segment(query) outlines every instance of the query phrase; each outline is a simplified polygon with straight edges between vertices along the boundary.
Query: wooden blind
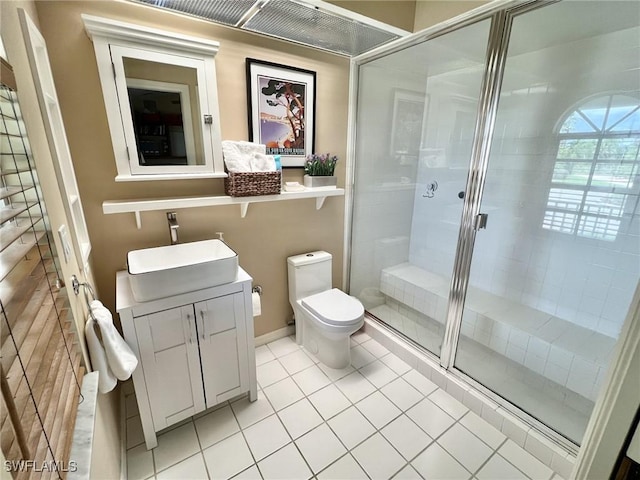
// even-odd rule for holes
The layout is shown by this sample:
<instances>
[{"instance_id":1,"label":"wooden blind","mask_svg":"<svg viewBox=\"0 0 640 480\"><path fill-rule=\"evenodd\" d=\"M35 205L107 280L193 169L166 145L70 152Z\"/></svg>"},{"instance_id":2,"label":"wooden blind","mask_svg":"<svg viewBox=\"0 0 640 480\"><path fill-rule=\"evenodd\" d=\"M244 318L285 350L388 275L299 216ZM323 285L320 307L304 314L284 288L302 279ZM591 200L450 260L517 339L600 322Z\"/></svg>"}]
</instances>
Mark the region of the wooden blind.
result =
<instances>
[{"instance_id":1,"label":"wooden blind","mask_svg":"<svg viewBox=\"0 0 640 480\"><path fill-rule=\"evenodd\" d=\"M0 88L0 289L1 323L0 327L2 398L3 403L0 415L0 441L2 450L14 478L65 478L67 470L74 469L69 454L82 377L81 354L77 346L66 293L60 286L58 262L31 152L15 91L3 82Z\"/></svg>"}]
</instances>

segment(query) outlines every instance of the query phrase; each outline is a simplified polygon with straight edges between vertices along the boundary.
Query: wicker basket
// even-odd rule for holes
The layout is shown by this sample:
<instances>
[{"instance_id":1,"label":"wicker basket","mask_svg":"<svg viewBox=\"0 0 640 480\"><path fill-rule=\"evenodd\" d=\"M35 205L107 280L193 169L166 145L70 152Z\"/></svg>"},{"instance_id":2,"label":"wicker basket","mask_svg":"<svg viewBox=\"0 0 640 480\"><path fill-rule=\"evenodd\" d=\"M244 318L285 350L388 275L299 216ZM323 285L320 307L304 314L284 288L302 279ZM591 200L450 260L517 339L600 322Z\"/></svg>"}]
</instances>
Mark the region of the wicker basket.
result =
<instances>
[{"instance_id":1,"label":"wicker basket","mask_svg":"<svg viewBox=\"0 0 640 480\"><path fill-rule=\"evenodd\" d=\"M235 197L266 195L277 194L281 193L281 171L275 171L273 172L228 172L228 177L224 179L225 194Z\"/></svg>"}]
</instances>

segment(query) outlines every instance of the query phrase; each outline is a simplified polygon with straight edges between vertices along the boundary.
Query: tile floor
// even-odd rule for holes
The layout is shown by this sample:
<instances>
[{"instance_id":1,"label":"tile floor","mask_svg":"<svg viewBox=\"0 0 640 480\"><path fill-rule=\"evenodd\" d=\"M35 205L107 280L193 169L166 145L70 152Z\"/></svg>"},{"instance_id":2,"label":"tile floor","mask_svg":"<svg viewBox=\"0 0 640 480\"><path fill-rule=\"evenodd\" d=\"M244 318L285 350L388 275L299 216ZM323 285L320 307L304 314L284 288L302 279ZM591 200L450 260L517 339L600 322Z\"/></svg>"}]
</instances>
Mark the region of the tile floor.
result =
<instances>
[{"instance_id":1,"label":"tile floor","mask_svg":"<svg viewBox=\"0 0 640 480\"><path fill-rule=\"evenodd\" d=\"M134 394L126 397L127 427L127 445L128 479L301 479L446 479L503 480L530 479L560 480L559 476L433 383L405 363L362 331L352 336L352 366L342 370L329 369L297 345L292 337L286 337L256 349L258 400L252 404L244 397L221 405L169 429L158 436L158 447L149 452L145 448Z\"/></svg>"}]
</instances>

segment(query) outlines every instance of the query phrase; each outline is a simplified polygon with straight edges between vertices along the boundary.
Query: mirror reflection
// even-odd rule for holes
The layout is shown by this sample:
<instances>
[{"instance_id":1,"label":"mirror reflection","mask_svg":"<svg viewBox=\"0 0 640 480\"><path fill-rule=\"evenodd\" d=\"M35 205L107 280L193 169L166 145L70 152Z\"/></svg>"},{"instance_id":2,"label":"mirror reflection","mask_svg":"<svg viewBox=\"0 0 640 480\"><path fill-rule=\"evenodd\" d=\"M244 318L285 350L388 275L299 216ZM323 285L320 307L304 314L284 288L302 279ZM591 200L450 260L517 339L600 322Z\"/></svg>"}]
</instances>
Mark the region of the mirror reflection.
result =
<instances>
[{"instance_id":1,"label":"mirror reflection","mask_svg":"<svg viewBox=\"0 0 640 480\"><path fill-rule=\"evenodd\" d=\"M130 58L123 58L124 63L129 103L136 141L138 162L140 166L200 165L204 163L202 151L202 135L195 126L199 125L199 111L197 103L197 77L195 69Z\"/></svg>"}]
</instances>

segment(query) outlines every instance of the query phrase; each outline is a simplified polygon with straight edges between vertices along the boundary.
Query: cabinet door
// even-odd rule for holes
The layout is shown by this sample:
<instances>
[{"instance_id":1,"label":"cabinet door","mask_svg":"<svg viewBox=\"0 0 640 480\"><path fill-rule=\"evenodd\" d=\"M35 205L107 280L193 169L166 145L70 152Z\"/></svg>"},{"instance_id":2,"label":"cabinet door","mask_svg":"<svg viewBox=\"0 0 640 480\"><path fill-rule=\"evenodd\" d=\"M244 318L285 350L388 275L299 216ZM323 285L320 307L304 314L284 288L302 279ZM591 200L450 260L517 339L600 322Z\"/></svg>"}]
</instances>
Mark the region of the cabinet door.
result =
<instances>
[{"instance_id":1,"label":"cabinet door","mask_svg":"<svg viewBox=\"0 0 640 480\"><path fill-rule=\"evenodd\" d=\"M157 431L205 409L203 388L199 357L193 306L188 305L135 318L135 325L143 368L155 429Z\"/></svg>"},{"instance_id":2,"label":"cabinet door","mask_svg":"<svg viewBox=\"0 0 640 480\"><path fill-rule=\"evenodd\" d=\"M200 340L200 352L207 408L238 394L248 388L247 343L245 321L245 306L243 293L235 293L195 304L195 312L197 317L198 333Z\"/></svg>"}]
</instances>

